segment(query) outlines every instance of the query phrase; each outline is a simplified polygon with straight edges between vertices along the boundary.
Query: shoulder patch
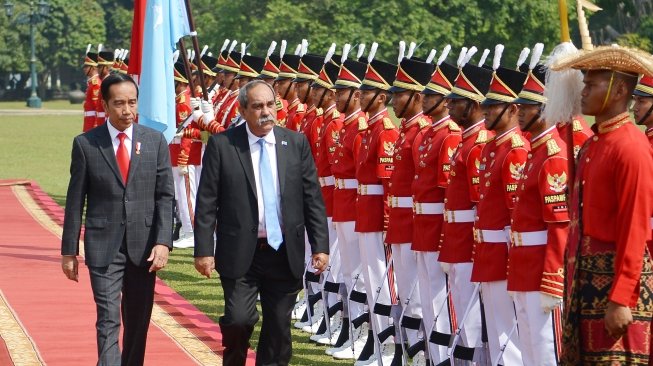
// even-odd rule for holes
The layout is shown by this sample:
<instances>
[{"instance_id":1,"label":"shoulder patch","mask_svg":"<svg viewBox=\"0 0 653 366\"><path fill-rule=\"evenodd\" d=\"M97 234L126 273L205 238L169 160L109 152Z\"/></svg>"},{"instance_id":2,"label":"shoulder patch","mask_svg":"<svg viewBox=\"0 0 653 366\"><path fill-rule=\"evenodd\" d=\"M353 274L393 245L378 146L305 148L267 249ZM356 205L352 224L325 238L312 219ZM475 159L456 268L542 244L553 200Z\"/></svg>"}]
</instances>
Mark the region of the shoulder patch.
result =
<instances>
[{"instance_id":1,"label":"shoulder patch","mask_svg":"<svg viewBox=\"0 0 653 366\"><path fill-rule=\"evenodd\" d=\"M299 112L303 112L305 111L305 107L304 104L300 103L297 106L296 111Z\"/></svg>"},{"instance_id":2,"label":"shoulder patch","mask_svg":"<svg viewBox=\"0 0 653 366\"><path fill-rule=\"evenodd\" d=\"M562 150L561 149L554 139L550 139L546 142L547 150L547 155L549 156L553 156L560 152Z\"/></svg>"},{"instance_id":3,"label":"shoulder patch","mask_svg":"<svg viewBox=\"0 0 653 366\"><path fill-rule=\"evenodd\" d=\"M359 117L358 120L358 129L359 131L363 131L367 129L368 128L368 124L365 118L366 117Z\"/></svg>"},{"instance_id":4,"label":"shoulder patch","mask_svg":"<svg viewBox=\"0 0 653 366\"><path fill-rule=\"evenodd\" d=\"M461 131L460 127L453 121L449 121L448 126L450 130L450 131L454 131L456 132Z\"/></svg>"},{"instance_id":5,"label":"shoulder patch","mask_svg":"<svg viewBox=\"0 0 653 366\"><path fill-rule=\"evenodd\" d=\"M395 127L395 126L390 118L386 117L384 118L383 119L383 123L384 129L388 130L396 128Z\"/></svg>"},{"instance_id":6,"label":"shoulder patch","mask_svg":"<svg viewBox=\"0 0 653 366\"><path fill-rule=\"evenodd\" d=\"M525 145L520 135L516 134L513 134L511 137L511 144L512 148L515 148L522 147Z\"/></svg>"},{"instance_id":7,"label":"shoulder patch","mask_svg":"<svg viewBox=\"0 0 653 366\"><path fill-rule=\"evenodd\" d=\"M574 119L572 122L573 132L579 132L583 130L583 128L580 121L578 119Z\"/></svg>"},{"instance_id":8,"label":"shoulder patch","mask_svg":"<svg viewBox=\"0 0 653 366\"><path fill-rule=\"evenodd\" d=\"M488 141L488 135L487 130L482 130L480 131L479 132L477 138L475 142L476 144L487 143Z\"/></svg>"},{"instance_id":9,"label":"shoulder patch","mask_svg":"<svg viewBox=\"0 0 653 366\"><path fill-rule=\"evenodd\" d=\"M430 125L430 123L425 119L426 118L420 117L417 122L420 128L421 129L422 129Z\"/></svg>"},{"instance_id":10,"label":"shoulder patch","mask_svg":"<svg viewBox=\"0 0 653 366\"><path fill-rule=\"evenodd\" d=\"M283 109L283 103L278 99L276 99L276 110L278 111Z\"/></svg>"},{"instance_id":11,"label":"shoulder patch","mask_svg":"<svg viewBox=\"0 0 653 366\"><path fill-rule=\"evenodd\" d=\"M340 116L340 112L334 108L332 115L332 119L338 119Z\"/></svg>"},{"instance_id":12,"label":"shoulder patch","mask_svg":"<svg viewBox=\"0 0 653 366\"><path fill-rule=\"evenodd\" d=\"M187 97L183 94L182 93L179 97L178 101L180 104L185 103L185 98Z\"/></svg>"},{"instance_id":13,"label":"shoulder patch","mask_svg":"<svg viewBox=\"0 0 653 366\"><path fill-rule=\"evenodd\" d=\"M321 108L316 108L316 116L322 116L323 114L323 109Z\"/></svg>"},{"instance_id":14,"label":"shoulder patch","mask_svg":"<svg viewBox=\"0 0 653 366\"><path fill-rule=\"evenodd\" d=\"M91 79L91 83L92 85L96 85L100 84L99 81L99 79L95 77L94 77L92 78Z\"/></svg>"}]
</instances>

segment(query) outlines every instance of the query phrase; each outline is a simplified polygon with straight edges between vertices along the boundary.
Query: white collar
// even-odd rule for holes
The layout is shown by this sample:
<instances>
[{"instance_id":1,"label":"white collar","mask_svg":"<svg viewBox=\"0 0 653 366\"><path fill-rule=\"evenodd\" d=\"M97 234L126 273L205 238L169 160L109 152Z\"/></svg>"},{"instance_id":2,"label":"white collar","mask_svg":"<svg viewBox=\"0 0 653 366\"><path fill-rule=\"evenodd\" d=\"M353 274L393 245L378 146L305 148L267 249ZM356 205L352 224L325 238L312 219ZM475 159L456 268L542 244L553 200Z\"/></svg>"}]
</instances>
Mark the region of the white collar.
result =
<instances>
[{"instance_id":1,"label":"white collar","mask_svg":"<svg viewBox=\"0 0 653 366\"><path fill-rule=\"evenodd\" d=\"M128 139L132 141L133 128L133 124L131 125L123 131L118 130L111 124L109 120L107 120L106 124L112 140L116 139L117 135L122 132L126 134Z\"/></svg>"},{"instance_id":2,"label":"white collar","mask_svg":"<svg viewBox=\"0 0 653 366\"><path fill-rule=\"evenodd\" d=\"M250 146L257 143L261 138L265 140L265 142L271 144L275 145L276 143L276 139L274 133L274 127L268 134L263 137L259 137L253 134L249 128L249 127L246 121L245 122L245 126L248 138L249 144Z\"/></svg>"}]
</instances>

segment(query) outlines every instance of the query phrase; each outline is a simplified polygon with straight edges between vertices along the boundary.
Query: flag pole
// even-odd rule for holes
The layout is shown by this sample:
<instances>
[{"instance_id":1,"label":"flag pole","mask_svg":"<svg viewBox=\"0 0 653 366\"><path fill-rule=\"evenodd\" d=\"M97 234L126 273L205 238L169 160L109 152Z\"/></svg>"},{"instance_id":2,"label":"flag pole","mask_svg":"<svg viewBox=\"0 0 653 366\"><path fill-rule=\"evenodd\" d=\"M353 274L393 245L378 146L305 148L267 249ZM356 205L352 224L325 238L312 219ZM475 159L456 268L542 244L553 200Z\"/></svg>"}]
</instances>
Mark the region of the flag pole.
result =
<instances>
[{"instance_id":1,"label":"flag pole","mask_svg":"<svg viewBox=\"0 0 653 366\"><path fill-rule=\"evenodd\" d=\"M192 76L192 72L186 51L185 44L184 46L183 40L179 39L178 46L180 54L182 58L185 71L188 79L189 87L191 91L191 95L195 89L194 82Z\"/></svg>"},{"instance_id":2,"label":"flag pole","mask_svg":"<svg viewBox=\"0 0 653 366\"><path fill-rule=\"evenodd\" d=\"M574 151L573 128L573 118L572 121L564 121L569 123L569 127L567 130L567 135L562 137L566 140L567 146L568 172L569 175L568 184L570 188L570 193L575 181L575 158ZM560 35L561 43L571 42L568 20L568 12L566 0L558 0L560 24Z\"/></svg>"},{"instance_id":3,"label":"flag pole","mask_svg":"<svg viewBox=\"0 0 653 366\"><path fill-rule=\"evenodd\" d=\"M185 0L187 15L188 20L190 29L190 34L195 54L195 60L198 67L198 76L202 91L203 99L208 101L208 93L204 83L204 78L203 74L199 44L193 18L190 4L190 0Z\"/></svg>"}]
</instances>

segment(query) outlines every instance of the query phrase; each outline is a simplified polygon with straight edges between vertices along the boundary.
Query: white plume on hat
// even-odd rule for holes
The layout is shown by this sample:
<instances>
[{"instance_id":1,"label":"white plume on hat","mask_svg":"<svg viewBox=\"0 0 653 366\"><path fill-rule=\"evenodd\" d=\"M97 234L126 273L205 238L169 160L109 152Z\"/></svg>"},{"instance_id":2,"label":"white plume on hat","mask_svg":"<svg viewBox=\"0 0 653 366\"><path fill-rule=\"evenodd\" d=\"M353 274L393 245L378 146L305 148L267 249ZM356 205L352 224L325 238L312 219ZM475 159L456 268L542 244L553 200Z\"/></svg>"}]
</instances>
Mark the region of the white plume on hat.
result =
<instances>
[{"instance_id":1,"label":"white plume on hat","mask_svg":"<svg viewBox=\"0 0 653 366\"><path fill-rule=\"evenodd\" d=\"M302 45L300 42L296 47L294 54L294 55L301 56L301 53Z\"/></svg>"},{"instance_id":2,"label":"white plume on hat","mask_svg":"<svg viewBox=\"0 0 653 366\"><path fill-rule=\"evenodd\" d=\"M356 60L360 59L364 53L366 46L364 43L362 43L358 45L358 48Z\"/></svg>"},{"instance_id":3,"label":"white plume on hat","mask_svg":"<svg viewBox=\"0 0 653 366\"><path fill-rule=\"evenodd\" d=\"M242 42L241 45L241 56L246 54L246 51L247 47L246 43Z\"/></svg>"},{"instance_id":4,"label":"white plume on hat","mask_svg":"<svg viewBox=\"0 0 653 366\"><path fill-rule=\"evenodd\" d=\"M122 51L122 49L118 49L120 48L114 50L114 59L120 58L118 57L121 55Z\"/></svg>"},{"instance_id":5,"label":"white plume on hat","mask_svg":"<svg viewBox=\"0 0 653 366\"><path fill-rule=\"evenodd\" d=\"M304 56L307 52L308 50L308 41L306 39L302 39L301 46L301 52L300 56Z\"/></svg>"},{"instance_id":6,"label":"white plume on hat","mask_svg":"<svg viewBox=\"0 0 653 366\"><path fill-rule=\"evenodd\" d=\"M439 57L437 61L437 64L438 66L442 64L449 54L451 49L451 45L449 44L447 44L444 48Z\"/></svg>"},{"instance_id":7,"label":"white plume on hat","mask_svg":"<svg viewBox=\"0 0 653 366\"><path fill-rule=\"evenodd\" d=\"M524 47L520 53L517 63L517 70L523 65L527 58L530 52L530 49L526 47Z\"/></svg>"},{"instance_id":8,"label":"white plume on hat","mask_svg":"<svg viewBox=\"0 0 653 366\"><path fill-rule=\"evenodd\" d=\"M287 45L287 41L285 39L281 41L280 52L280 58L284 58L283 57L285 54L286 49Z\"/></svg>"},{"instance_id":9,"label":"white plume on hat","mask_svg":"<svg viewBox=\"0 0 653 366\"><path fill-rule=\"evenodd\" d=\"M412 57L414 52L416 48L416 43L414 42L410 42L409 49L408 48L408 53L406 54L406 58L410 58Z\"/></svg>"},{"instance_id":10,"label":"white plume on hat","mask_svg":"<svg viewBox=\"0 0 653 366\"><path fill-rule=\"evenodd\" d=\"M342 55L341 59L341 63L343 63L347 60L349 52L350 52L351 46L349 43L346 43L343 47Z\"/></svg>"},{"instance_id":11,"label":"white plume on hat","mask_svg":"<svg viewBox=\"0 0 653 366\"><path fill-rule=\"evenodd\" d=\"M101 44L98 44L98 46L97 50L98 54L103 50L103 44L99 43Z\"/></svg>"},{"instance_id":12,"label":"white plume on hat","mask_svg":"<svg viewBox=\"0 0 653 366\"><path fill-rule=\"evenodd\" d=\"M537 65L540 59L543 52L544 47L543 43L537 43L533 48L532 54L531 55L531 59L529 65L529 70L533 70Z\"/></svg>"},{"instance_id":13,"label":"white plume on hat","mask_svg":"<svg viewBox=\"0 0 653 366\"><path fill-rule=\"evenodd\" d=\"M546 77L546 86L544 95L547 99L547 104L544 106L543 117L547 123L552 124L571 121L573 118L581 113L581 106L580 102L582 89L584 88L582 72L580 70L570 69L562 71L554 71L549 68L557 61L580 51L570 42L563 42L555 47L545 62L547 68Z\"/></svg>"},{"instance_id":14,"label":"white plume on hat","mask_svg":"<svg viewBox=\"0 0 653 366\"><path fill-rule=\"evenodd\" d=\"M468 48L466 47L462 47L461 51L457 60L457 64L458 68L461 68L466 64L462 61L464 61L467 51L468 53Z\"/></svg>"},{"instance_id":15,"label":"white plume on hat","mask_svg":"<svg viewBox=\"0 0 653 366\"><path fill-rule=\"evenodd\" d=\"M236 41L238 40L233 40L229 48L229 53L231 53L235 48L238 42Z\"/></svg>"},{"instance_id":16,"label":"white plume on hat","mask_svg":"<svg viewBox=\"0 0 653 366\"><path fill-rule=\"evenodd\" d=\"M466 65L476 53L478 50L476 46L472 46L467 52L463 61L463 64Z\"/></svg>"},{"instance_id":17,"label":"white plume on hat","mask_svg":"<svg viewBox=\"0 0 653 366\"><path fill-rule=\"evenodd\" d=\"M482 67L485 63L490 52L490 50L486 48L487 49L484 49L483 53L480 60L478 64L478 67Z\"/></svg>"},{"instance_id":18,"label":"white plume on hat","mask_svg":"<svg viewBox=\"0 0 653 366\"><path fill-rule=\"evenodd\" d=\"M126 59L129 52L129 50L128 49L124 49L121 56L122 61L124 61Z\"/></svg>"},{"instance_id":19,"label":"white plume on hat","mask_svg":"<svg viewBox=\"0 0 653 366\"><path fill-rule=\"evenodd\" d=\"M221 53L228 47L230 41L229 39L225 39L225 40L220 50L220 54Z\"/></svg>"},{"instance_id":20,"label":"white plume on hat","mask_svg":"<svg viewBox=\"0 0 653 366\"><path fill-rule=\"evenodd\" d=\"M500 64L502 56L504 49L505 48L503 44L497 44L495 47L495 52L494 50L492 69L496 71L500 66Z\"/></svg>"},{"instance_id":21,"label":"white plume on hat","mask_svg":"<svg viewBox=\"0 0 653 366\"><path fill-rule=\"evenodd\" d=\"M86 50L85 54L88 54L89 53L92 46L92 44L88 44Z\"/></svg>"},{"instance_id":22,"label":"white plume on hat","mask_svg":"<svg viewBox=\"0 0 653 366\"><path fill-rule=\"evenodd\" d=\"M270 57L273 53L276 48L277 44L277 42L273 40L270 45L267 52L267 56L265 57Z\"/></svg>"},{"instance_id":23,"label":"white plume on hat","mask_svg":"<svg viewBox=\"0 0 653 366\"><path fill-rule=\"evenodd\" d=\"M367 60L368 60L368 63L371 63L374 58L378 47L378 43L377 42L373 42L370 49Z\"/></svg>"},{"instance_id":24,"label":"white plume on hat","mask_svg":"<svg viewBox=\"0 0 653 366\"><path fill-rule=\"evenodd\" d=\"M398 59L398 63L401 63L405 55L405 50L406 46L405 41L401 40L399 43L399 50Z\"/></svg>"},{"instance_id":25,"label":"white plume on hat","mask_svg":"<svg viewBox=\"0 0 653 366\"><path fill-rule=\"evenodd\" d=\"M209 47L208 45L204 45L204 46L200 54L200 57L202 57L206 54L206 50L207 51Z\"/></svg>"},{"instance_id":26,"label":"white plume on hat","mask_svg":"<svg viewBox=\"0 0 653 366\"><path fill-rule=\"evenodd\" d=\"M329 62L333 56L335 52L337 46L336 43L332 43L326 54L324 61L325 64Z\"/></svg>"},{"instance_id":27,"label":"white plume on hat","mask_svg":"<svg viewBox=\"0 0 653 366\"><path fill-rule=\"evenodd\" d=\"M426 60L426 63L431 63L433 59L434 59L437 52L436 49L431 49L431 50Z\"/></svg>"}]
</instances>

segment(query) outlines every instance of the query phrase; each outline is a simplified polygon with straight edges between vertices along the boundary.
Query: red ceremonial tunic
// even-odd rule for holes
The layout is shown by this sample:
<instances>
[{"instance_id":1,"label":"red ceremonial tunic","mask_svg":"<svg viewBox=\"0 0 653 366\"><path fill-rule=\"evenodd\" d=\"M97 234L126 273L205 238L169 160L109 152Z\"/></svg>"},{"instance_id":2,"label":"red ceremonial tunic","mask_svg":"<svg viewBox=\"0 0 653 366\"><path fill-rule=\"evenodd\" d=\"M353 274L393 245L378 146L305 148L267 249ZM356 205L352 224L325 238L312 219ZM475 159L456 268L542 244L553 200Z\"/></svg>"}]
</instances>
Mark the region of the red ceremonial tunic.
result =
<instances>
[{"instance_id":1,"label":"red ceremonial tunic","mask_svg":"<svg viewBox=\"0 0 653 366\"><path fill-rule=\"evenodd\" d=\"M568 211L566 189L569 181L566 145L558 133L556 127L552 127L531 141L531 150L517 190L517 201L512 213L511 227L513 240L509 253L507 288L511 291L540 291L559 298L563 297L564 282L563 259L568 233L569 216ZM525 235L520 236L521 233L538 232L546 232L546 241L538 245L529 245Z\"/></svg>"},{"instance_id":2,"label":"red ceremonial tunic","mask_svg":"<svg viewBox=\"0 0 653 366\"><path fill-rule=\"evenodd\" d=\"M571 123L558 123L557 127L559 134L564 141L567 141L568 138L569 128L573 128L574 157L577 157L581 147L582 147L586 140L593 136L594 134L592 130L582 116L576 116Z\"/></svg>"},{"instance_id":3,"label":"red ceremonial tunic","mask_svg":"<svg viewBox=\"0 0 653 366\"><path fill-rule=\"evenodd\" d=\"M368 129L361 133L361 143L356 161L356 178L363 192L359 189L356 206L356 223L355 228L356 232L381 232L387 229L389 210L387 203L388 184L393 168L393 158L395 142L399 136L398 130L388 116L387 108L368 119ZM383 186L383 194L367 194L367 186Z\"/></svg>"},{"instance_id":4,"label":"red ceremonial tunic","mask_svg":"<svg viewBox=\"0 0 653 366\"><path fill-rule=\"evenodd\" d=\"M97 126L96 122L97 106L98 103L101 103L100 98L100 77L96 74L88 78L87 82L86 97L83 106L84 113L83 122L83 133Z\"/></svg>"},{"instance_id":5,"label":"red ceremonial tunic","mask_svg":"<svg viewBox=\"0 0 653 366\"><path fill-rule=\"evenodd\" d=\"M411 249L417 251L439 251L442 237L443 214L424 214L421 207L421 203L437 203L441 205L443 213L444 206L445 190L451 167L451 159L458 145L462 139L460 128L447 116L433 124L419 133L413 146L413 158L415 166L415 175L412 185L412 192L414 212L413 219L413 238Z\"/></svg>"},{"instance_id":6,"label":"red ceremonial tunic","mask_svg":"<svg viewBox=\"0 0 653 366\"><path fill-rule=\"evenodd\" d=\"M478 202L480 176L479 169L482 150L488 140L494 137L494 133L485 129L484 119L463 131L462 140L452 158L451 169L445 195L445 212L450 211L447 215L449 221L445 221L443 229L444 237L440 250L438 260L447 263L460 263L471 262L474 243L473 232L474 220L467 222L456 221L456 212L473 210Z\"/></svg>"},{"instance_id":7,"label":"red ceremonial tunic","mask_svg":"<svg viewBox=\"0 0 653 366\"><path fill-rule=\"evenodd\" d=\"M311 150L313 157L315 157L316 149L315 151L316 144L315 146L317 134L313 133L313 124L316 120L321 118L323 111L317 108L313 105L311 105L305 114L300 124L300 128L298 132L304 134L308 139ZM318 120L318 125L320 123Z\"/></svg>"},{"instance_id":8,"label":"red ceremonial tunic","mask_svg":"<svg viewBox=\"0 0 653 366\"><path fill-rule=\"evenodd\" d=\"M286 122L288 113L288 103L285 99L281 98L279 94L277 92L276 99L277 121L277 125L284 127L286 126Z\"/></svg>"},{"instance_id":9,"label":"red ceremonial tunic","mask_svg":"<svg viewBox=\"0 0 653 366\"><path fill-rule=\"evenodd\" d=\"M102 105L103 97L100 89L100 91L98 95L96 106L96 117L95 126L99 126L105 123L106 117L106 116L103 104ZM102 77L100 81L100 85L101 87L101 82L109 76L109 74L103 78Z\"/></svg>"},{"instance_id":10,"label":"red ceremonial tunic","mask_svg":"<svg viewBox=\"0 0 653 366\"><path fill-rule=\"evenodd\" d=\"M479 169L480 175L480 198L477 208L477 219L475 225L475 230L506 231L505 234L499 233L495 235L505 238L506 242L500 243L484 241L477 237L473 255L473 266L471 282L486 282L506 280L507 276L506 270L508 257L507 233L506 227L510 226L510 215L516 200L517 185L524 168L530 146L528 141L523 138L519 129L515 127L499 136L485 146L483 150Z\"/></svg>"},{"instance_id":11,"label":"red ceremonial tunic","mask_svg":"<svg viewBox=\"0 0 653 366\"><path fill-rule=\"evenodd\" d=\"M199 127L196 122L192 121L186 127L182 129L183 133L183 137L175 137L169 146L171 161L171 166L197 165L201 165L201 155L202 145ZM186 89L175 97L176 107L176 127L178 128L184 124L188 118L192 118L192 111L190 103L190 89Z\"/></svg>"},{"instance_id":12,"label":"red ceremonial tunic","mask_svg":"<svg viewBox=\"0 0 653 366\"><path fill-rule=\"evenodd\" d=\"M411 243L413 239L413 218L412 201L409 207L397 207L398 202L398 198L405 199L407 198L412 200L412 193L411 186L414 179L415 171L412 149L415 140L419 132L430 125L430 121L427 116L420 113L408 120L402 118L399 138L395 146L393 159L394 169L390 178L388 199L390 208L388 228L385 240L386 244L404 244Z\"/></svg>"},{"instance_id":13,"label":"red ceremonial tunic","mask_svg":"<svg viewBox=\"0 0 653 366\"><path fill-rule=\"evenodd\" d=\"M335 150L336 142L335 138L342 127L343 120L342 117L333 104L325 110L318 129L318 139L316 145L315 161L317 172L320 182L323 199L328 217L333 217L333 200L334 186L333 182L327 182L327 180L333 179L331 164Z\"/></svg>"},{"instance_id":14,"label":"red ceremonial tunic","mask_svg":"<svg viewBox=\"0 0 653 366\"><path fill-rule=\"evenodd\" d=\"M306 105L300 102L298 98L296 98L288 105L288 112L285 127L293 131L299 131L300 125L306 111Z\"/></svg>"},{"instance_id":15,"label":"red ceremonial tunic","mask_svg":"<svg viewBox=\"0 0 653 366\"><path fill-rule=\"evenodd\" d=\"M635 306L639 297L639 283L646 243L651 237L651 229L650 220L653 213L653 151L647 139L631 121L627 112L601 124L602 125L594 130L597 134L585 145L585 166L580 177L583 209L581 220L584 235L609 244L615 251L614 276L608 299L618 304L631 307ZM574 257L576 248L570 248L568 255Z\"/></svg>"},{"instance_id":16,"label":"red ceremonial tunic","mask_svg":"<svg viewBox=\"0 0 653 366\"><path fill-rule=\"evenodd\" d=\"M646 135L650 144L653 146L653 127L646 129Z\"/></svg>"},{"instance_id":17,"label":"red ceremonial tunic","mask_svg":"<svg viewBox=\"0 0 653 366\"><path fill-rule=\"evenodd\" d=\"M346 188L342 187L338 187L338 180L355 180L356 174L356 164L355 155L357 139L361 128L366 126L366 118L364 113L359 109L344 119L342 127L333 138L337 141L335 148L333 162L331 168L333 174L336 180L336 186L334 192L334 199L333 222L347 222L356 220L356 209L357 187Z\"/></svg>"},{"instance_id":18,"label":"red ceremonial tunic","mask_svg":"<svg viewBox=\"0 0 653 366\"><path fill-rule=\"evenodd\" d=\"M231 91L227 96L216 114L216 119L217 123L226 129L228 128L231 122L238 114L238 108L239 104L238 101L239 89Z\"/></svg>"}]
</instances>

